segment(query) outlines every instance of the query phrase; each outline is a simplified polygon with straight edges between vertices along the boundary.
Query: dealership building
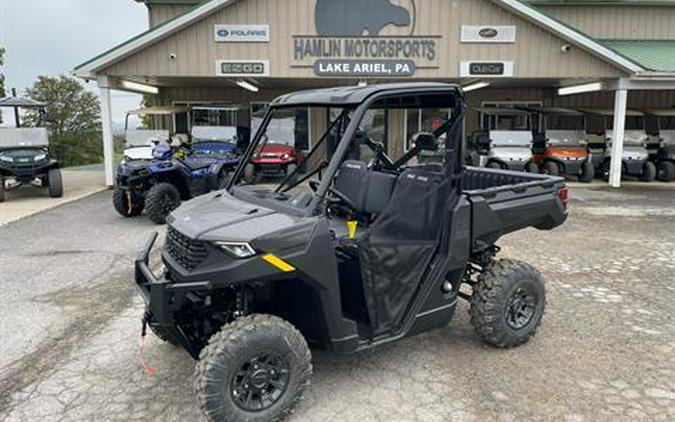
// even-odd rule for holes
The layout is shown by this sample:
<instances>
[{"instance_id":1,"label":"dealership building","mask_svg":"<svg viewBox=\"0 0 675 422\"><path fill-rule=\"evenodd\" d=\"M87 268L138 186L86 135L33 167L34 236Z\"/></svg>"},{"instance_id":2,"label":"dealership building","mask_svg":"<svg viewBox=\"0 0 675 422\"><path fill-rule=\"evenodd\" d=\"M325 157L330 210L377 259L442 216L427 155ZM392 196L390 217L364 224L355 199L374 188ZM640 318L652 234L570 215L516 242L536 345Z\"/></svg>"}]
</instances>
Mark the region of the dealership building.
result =
<instances>
[{"instance_id":1,"label":"dealership building","mask_svg":"<svg viewBox=\"0 0 675 422\"><path fill-rule=\"evenodd\" d=\"M553 106L580 109L613 109L614 130L613 156L621 157L624 135L623 121L628 110L675 108L675 1L663 0L281 0L143 0L149 11L149 30L134 37L76 67L78 77L98 82L101 94L107 184L113 185L113 152L110 89L152 94L158 106L208 106L219 123L249 127L266 104L280 94L301 89L400 81L437 81L458 83L465 87L469 107ZM428 129L444 110L391 110L369 120L392 156L400 156L407 146L411 134ZM332 110L314 107L297 116L295 123L308 138L296 141L297 148L306 149L325 131ZM188 130L187 115L177 115L159 122L179 132ZM478 112L468 111L464 134L469 134L478 128ZM614 187L620 184L619 165L609 178Z\"/></svg>"}]
</instances>

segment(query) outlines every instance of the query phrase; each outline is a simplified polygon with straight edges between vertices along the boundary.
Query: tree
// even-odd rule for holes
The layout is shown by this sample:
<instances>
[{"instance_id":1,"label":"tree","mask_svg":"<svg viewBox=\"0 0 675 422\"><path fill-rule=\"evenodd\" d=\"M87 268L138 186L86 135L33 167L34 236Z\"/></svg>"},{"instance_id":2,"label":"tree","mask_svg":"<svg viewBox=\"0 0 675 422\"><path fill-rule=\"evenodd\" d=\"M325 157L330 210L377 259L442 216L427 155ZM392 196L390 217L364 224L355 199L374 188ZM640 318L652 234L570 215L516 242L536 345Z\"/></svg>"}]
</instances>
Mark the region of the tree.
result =
<instances>
[{"instance_id":1,"label":"tree","mask_svg":"<svg viewBox=\"0 0 675 422\"><path fill-rule=\"evenodd\" d=\"M2 73L2 68L4 65L4 59L5 49L4 47L0 47L0 98L2 98L6 96L4 85L5 78L3 72ZM0 123L2 123L2 115L0 112Z\"/></svg>"},{"instance_id":2,"label":"tree","mask_svg":"<svg viewBox=\"0 0 675 422\"><path fill-rule=\"evenodd\" d=\"M65 75L53 76L40 76L31 88L26 89L26 95L32 99L46 103L45 111L42 116L38 110L27 110L23 120L26 125L36 126L39 122L49 130L50 138L50 145L55 155L67 166L102 162L102 145L99 98L93 93L86 90L78 80Z\"/></svg>"},{"instance_id":3,"label":"tree","mask_svg":"<svg viewBox=\"0 0 675 422\"><path fill-rule=\"evenodd\" d=\"M141 126L145 129L153 129L153 116L149 115L142 115L140 119ZM140 104L142 108L146 108L150 107L154 105L154 99L152 95L144 94Z\"/></svg>"},{"instance_id":4,"label":"tree","mask_svg":"<svg viewBox=\"0 0 675 422\"><path fill-rule=\"evenodd\" d=\"M47 104L43 118L43 123L54 136L61 137L65 134L77 134L97 132L101 130L100 115L100 103L98 97L93 93L85 90L78 80L64 75L60 75L56 77L46 76L40 76L33 86L26 90L26 95L33 99ZM36 125L40 117L37 110L29 110L26 114L26 123Z\"/></svg>"}]
</instances>

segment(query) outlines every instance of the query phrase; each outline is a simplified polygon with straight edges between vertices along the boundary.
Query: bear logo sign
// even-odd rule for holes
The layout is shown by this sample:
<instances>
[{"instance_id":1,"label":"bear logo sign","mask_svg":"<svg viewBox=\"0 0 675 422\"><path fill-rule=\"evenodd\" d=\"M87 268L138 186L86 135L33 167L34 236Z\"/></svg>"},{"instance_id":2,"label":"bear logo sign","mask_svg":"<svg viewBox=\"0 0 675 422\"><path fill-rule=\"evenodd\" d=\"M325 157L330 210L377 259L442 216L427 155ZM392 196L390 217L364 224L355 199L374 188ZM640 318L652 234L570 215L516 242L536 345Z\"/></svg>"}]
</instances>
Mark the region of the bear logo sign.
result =
<instances>
[{"instance_id":1,"label":"bear logo sign","mask_svg":"<svg viewBox=\"0 0 675 422\"><path fill-rule=\"evenodd\" d=\"M315 12L315 20L317 33L321 36L360 36L364 35L377 36L384 27L392 24L396 26L403 27L411 25L411 12L404 7L392 4L390 0L317 0Z\"/></svg>"}]
</instances>

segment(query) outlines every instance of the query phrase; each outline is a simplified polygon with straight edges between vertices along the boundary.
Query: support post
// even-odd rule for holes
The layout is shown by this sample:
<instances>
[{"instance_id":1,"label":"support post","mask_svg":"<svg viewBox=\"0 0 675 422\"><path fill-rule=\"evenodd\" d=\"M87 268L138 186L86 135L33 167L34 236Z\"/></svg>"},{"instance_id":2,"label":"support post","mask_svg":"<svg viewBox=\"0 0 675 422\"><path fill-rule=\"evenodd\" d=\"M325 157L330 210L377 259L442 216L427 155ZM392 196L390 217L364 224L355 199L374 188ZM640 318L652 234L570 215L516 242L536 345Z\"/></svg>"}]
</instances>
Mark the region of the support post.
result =
<instances>
[{"instance_id":1,"label":"support post","mask_svg":"<svg viewBox=\"0 0 675 422\"><path fill-rule=\"evenodd\" d=\"M617 89L615 92L614 119L610 169L609 182L612 187L619 188L621 184L622 162L624 144L627 101L627 89Z\"/></svg>"},{"instance_id":2,"label":"support post","mask_svg":"<svg viewBox=\"0 0 675 422\"><path fill-rule=\"evenodd\" d=\"M110 89L107 78L98 78L98 84L100 92L101 106L101 114L104 156L105 182L108 187L112 187L114 184L114 150L112 122L112 114Z\"/></svg>"}]
</instances>

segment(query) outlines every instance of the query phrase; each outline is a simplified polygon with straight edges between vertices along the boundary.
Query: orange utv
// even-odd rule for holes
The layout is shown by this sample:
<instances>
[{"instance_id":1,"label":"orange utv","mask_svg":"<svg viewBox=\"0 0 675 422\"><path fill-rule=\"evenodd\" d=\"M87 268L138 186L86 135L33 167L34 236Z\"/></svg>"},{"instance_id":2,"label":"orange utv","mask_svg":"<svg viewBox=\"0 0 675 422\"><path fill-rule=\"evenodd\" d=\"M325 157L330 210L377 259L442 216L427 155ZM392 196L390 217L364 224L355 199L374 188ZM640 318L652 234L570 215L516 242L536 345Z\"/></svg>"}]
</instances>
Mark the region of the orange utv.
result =
<instances>
[{"instance_id":1,"label":"orange utv","mask_svg":"<svg viewBox=\"0 0 675 422\"><path fill-rule=\"evenodd\" d=\"M538 165L541 172L551 175L560 175L577 177L580 182L590 182L596 174L587 145L586 132L586 119L584 113L574 110L559 108L551 108L540 107L527 109L539 116L539 124L533 140L533 161Z\"/></svg>"}]
</instances>

